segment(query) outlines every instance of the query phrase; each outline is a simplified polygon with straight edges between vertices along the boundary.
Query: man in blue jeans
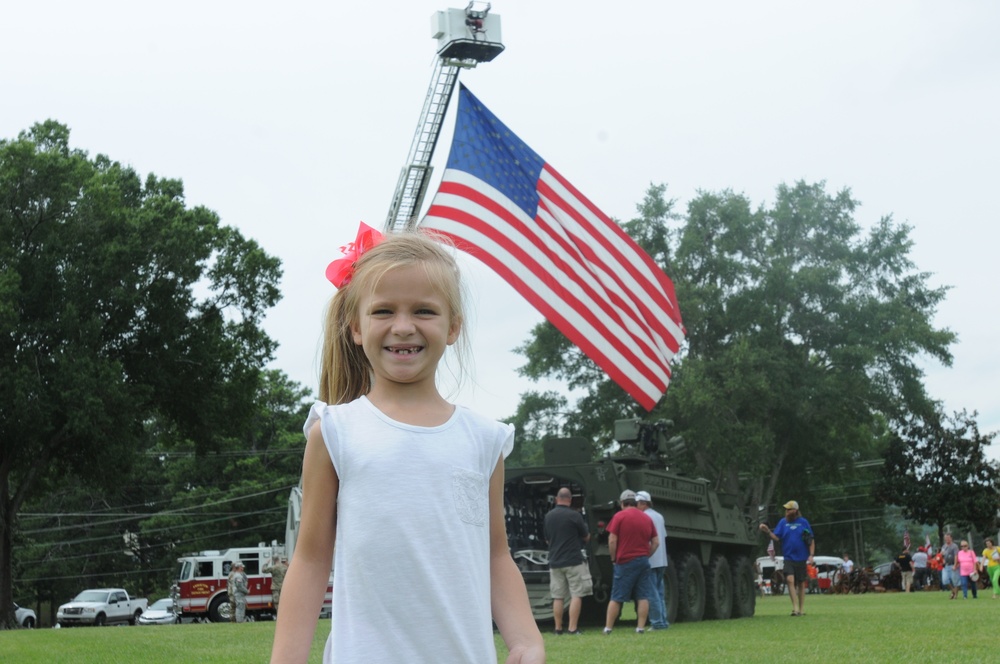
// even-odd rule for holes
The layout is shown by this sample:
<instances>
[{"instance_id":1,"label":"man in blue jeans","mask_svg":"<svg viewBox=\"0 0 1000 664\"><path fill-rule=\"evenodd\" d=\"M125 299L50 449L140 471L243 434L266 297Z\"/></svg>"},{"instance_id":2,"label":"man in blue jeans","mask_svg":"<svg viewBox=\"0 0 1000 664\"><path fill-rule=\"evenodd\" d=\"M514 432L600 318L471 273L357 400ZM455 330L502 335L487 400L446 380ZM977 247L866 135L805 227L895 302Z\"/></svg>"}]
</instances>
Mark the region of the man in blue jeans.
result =
<instances>
[{"instance_id":1,"label":"man in blue jeans","mask_svg":"<svg viewBox=\"0 0 1000 664\"><path fill-rule=\"evenodd\" d=\"M637 600L637 633L643 633L649 611L649 600L655 596L651 581L649 557L659 547L659 540L653 521L637 508L635 491L625 490L620 497L621 510L614 515L607 527L609 553L614 566L611 597L608 606L604 634L610 634L619 615L622 604L634 596Z\"/></svg>"},{"instance_id":2,"label":"man in blue jeans","mask_svg":"<svg viewBox=\"0 0 1000 664\"><path fill-rule=\"evenodd\" d=\"M942 578L941 585L942 589L949 588L951 592L950 599L955 599L959 588L961 584L961 577L958 570L955 567L956 557L958 553L959 547L955 544L951 532L944 534L945 542L941 547L940 550L944 557L944 566L942 570Z\"/></svg>"},{"instance_id":3,"label":"man in blue jeans","mask_svg":"<svg viewBox=\"0 0 1000 664\"><path fill-rule=\"evenodd\" d=\"M666 540L667 536L664 517L652 508L652 499L649 493L645 491L638 491L636 495L637 507L653 520L660 543L655 551L651 554L649 559L655 596L650 602L649 615L650 630L661 630L669 628L665 599L664 578L667 566Z\"/></svg>"}]
</instances>

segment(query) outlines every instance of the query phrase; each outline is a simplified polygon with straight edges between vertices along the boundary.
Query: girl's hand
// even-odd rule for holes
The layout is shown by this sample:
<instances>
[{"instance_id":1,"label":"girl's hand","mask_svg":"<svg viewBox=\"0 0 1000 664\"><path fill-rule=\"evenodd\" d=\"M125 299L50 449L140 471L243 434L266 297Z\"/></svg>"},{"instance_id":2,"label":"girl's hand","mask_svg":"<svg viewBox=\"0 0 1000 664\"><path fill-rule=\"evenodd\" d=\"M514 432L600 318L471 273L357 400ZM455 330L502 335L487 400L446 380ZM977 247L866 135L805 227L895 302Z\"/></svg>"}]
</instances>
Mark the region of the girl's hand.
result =
<instances>
[{"instance_id":1,"label":"girl's hand","mask_svg":"<svg viewBox=\"0 0 1000 664\"><path fill-rule=\"evenodd\" d=\"M546 658L543 644L538 644L537 646L517 647L511 650L506 660L506 664L545 664Z\"/></svg>"}]
</instances>

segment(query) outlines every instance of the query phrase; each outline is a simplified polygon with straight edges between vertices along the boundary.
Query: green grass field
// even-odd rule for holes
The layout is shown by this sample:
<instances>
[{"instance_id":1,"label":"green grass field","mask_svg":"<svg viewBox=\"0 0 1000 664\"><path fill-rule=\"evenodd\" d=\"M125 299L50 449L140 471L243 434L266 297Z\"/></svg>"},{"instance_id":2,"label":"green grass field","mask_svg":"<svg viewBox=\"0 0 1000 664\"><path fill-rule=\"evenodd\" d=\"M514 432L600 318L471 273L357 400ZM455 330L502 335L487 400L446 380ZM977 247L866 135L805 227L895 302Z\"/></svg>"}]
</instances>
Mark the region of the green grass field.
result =
<instances>
[{"instance_id":1,"label":"green grass field","mask_svg":"<svg viewBox=\"0 0 1000 664\"><path fill-rule=\"evenodd\" d=\"M759 598L755 617L750 619L677 624L664 632L634 634L634 618L627 613L608 637L595 624L579 636L551 634L551 625L543 626L550 664L574 663L631 664L666 662L744 662L778 663L833 662L974 662L992 660L998 645L997 628L1000 623L1000 600L993 602L987 590L977 599L949 601L947 593L933 591L907 595L896 593L847 596L807 595L805 617L791 617L788 596ZM4 664L112 664L122 662L132 664L251 664L268 662L274 627L273 621L247 624L191 624L155 627L120 627L0 631L0 661ZM320 621L309 662L319 663L330 623ZM505 652L498 636L499 663L504 661Z\"/></svg>"}]
</instances>

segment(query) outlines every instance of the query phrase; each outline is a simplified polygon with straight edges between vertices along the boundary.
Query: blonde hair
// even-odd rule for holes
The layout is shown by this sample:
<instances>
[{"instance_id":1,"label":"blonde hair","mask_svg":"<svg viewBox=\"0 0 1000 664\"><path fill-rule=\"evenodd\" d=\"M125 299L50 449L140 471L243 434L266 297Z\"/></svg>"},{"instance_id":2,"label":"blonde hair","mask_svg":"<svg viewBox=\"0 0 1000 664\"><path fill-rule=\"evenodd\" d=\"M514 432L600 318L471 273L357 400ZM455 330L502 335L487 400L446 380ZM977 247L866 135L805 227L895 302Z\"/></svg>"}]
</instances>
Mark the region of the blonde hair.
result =
<instances>
[{"instance_id":1,"label":"blonde hair","mask_svg":"<svg viewBox=\"0 0 1000 664\"><path fill-rule=\"evenodd\" d=\"M358 321L360 304L364 296L372 292L385 274L395 269L419 266L423 267L435 288L444 298L449 310L450 319L459 325L459 337L456 343L460 364L467 351L467 343L460 329L465 317L464 300L458 266L453 254L442 245L444 238L417 230L388 234L377 245L365 252L357 262L350 282L338 290L330 301L326 314L319 393L320 399L329 404L348 403L368 393L372 386L372 368L360 345L354 342L352 325Z\"/></svg>"}]
</instances>

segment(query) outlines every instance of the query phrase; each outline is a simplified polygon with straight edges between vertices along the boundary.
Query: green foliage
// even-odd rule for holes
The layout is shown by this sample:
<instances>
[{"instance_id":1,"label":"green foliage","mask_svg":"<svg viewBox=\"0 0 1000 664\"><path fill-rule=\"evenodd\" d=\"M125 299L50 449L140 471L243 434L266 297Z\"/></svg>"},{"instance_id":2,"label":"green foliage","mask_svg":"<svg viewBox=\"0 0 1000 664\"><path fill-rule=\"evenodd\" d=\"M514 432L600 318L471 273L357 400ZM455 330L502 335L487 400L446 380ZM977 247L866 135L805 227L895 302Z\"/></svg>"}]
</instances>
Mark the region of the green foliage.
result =
<instances>
[{"instance_id":1,"label":"green foliage","mask_svg":"<svg viewBox=\"0 0 1000 664\"><path fill-rule=\"evenodd\" d=\"M901 506L904 516L917 522L937 525L939 542L946 524L954 524L961 533L970 527L982 533L993 533L999 525L1000 497L997 492L1000 468L986 459L986 450L996 434L980 434L974 415L963 411L948 418L936 414L907 424L898 435L893 436L885 456L885 465L875 492L878 499Z\"/></svg>"},{"instance_id":2,"label":"green foliage","mask_svg":"<svg viewBox=\"0 0 1000 664\"><path fill-rule=\"evenodd\" d=\"M13 531L18 510L36 491L62 489L68 477L114 494L120 490L139 446L149 439L147 427L167 427L202 451L216 449L226 438L241 438L247 433L263 365L270 359L275 345L260 326L264 314L279 298L280 263L233 229L221 225L216 214L205 208L185 206L181 181L148 176L144 183L135 171L102 155L93 158L69 145L69 128L49 120L0 143L0 343L0 464L0 624L9 618Z\"/></svg>"},{"instance_id":3,"label":"green foliage","mask_svg":"<svg viewBox=\"0 0 1000 664\"><path fill-rule=\"evenodd\" d=\"M283 541L289 492L298 482L304 443L301 427L305 417L306 392L277 371L268 371L257 395L251 400L254 408L253 427L244 438L223 439L215 450L200 452L193 442L177 436L175 429L147 424L145 437L137 447L130 475L121 478L112 490L96 490L74 477L64 478L59 488L27 501L21 515L17 544L15 587L18 601L33 599L58 604L88 586L116 585L152 599L167 595L178 556L186 552Z\"/></svg>"}]
</instances>

